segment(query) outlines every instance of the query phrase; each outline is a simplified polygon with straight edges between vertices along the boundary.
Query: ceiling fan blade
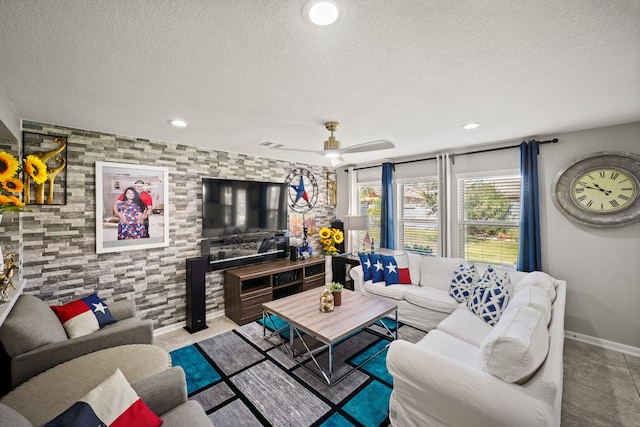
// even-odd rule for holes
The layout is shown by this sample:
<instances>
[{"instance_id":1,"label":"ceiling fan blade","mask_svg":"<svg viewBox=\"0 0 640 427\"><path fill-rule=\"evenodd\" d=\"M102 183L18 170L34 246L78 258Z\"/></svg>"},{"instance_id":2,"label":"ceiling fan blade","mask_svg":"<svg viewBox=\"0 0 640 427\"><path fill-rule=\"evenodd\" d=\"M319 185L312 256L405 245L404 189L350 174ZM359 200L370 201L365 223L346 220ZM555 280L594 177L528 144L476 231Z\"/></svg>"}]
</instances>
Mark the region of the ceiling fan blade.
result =
<instances>
[{"instance_id":1,"label":"ceiling fan blade","mask_svg":"<svg viewBox=\"0 0 640 427\"><path fill-rule=\"evenodd\" d=\"M271 150L291 151L304 152L313 153L323 155L326 153L322 150L311 150L296 148L292 148L287 146L279 145L276 145L267 147Z\"/></svg>"},{"instance_id":2,"label":"ceiling fan blade","mask_svg":"<svg viewBox=\"0 0 640 427\"><path fill-rule=\"evenodd\" d=\"M335 157L330 159L332 167L336 167L344 163L344 159L341 157Z\"/></svg>"},{"instance_id":3,"label":"ceiling fan blade","mask_svg":"<svg viewBox=\"0 0 640 427\"><path fill-rule=\"evenodd\" d=\"M374 151L386 149L395 148L395 145L391 141L385 140L377 140L354 145L338 150L340 154L346 154L364 152Z\"/></svg>"}]
</instances>

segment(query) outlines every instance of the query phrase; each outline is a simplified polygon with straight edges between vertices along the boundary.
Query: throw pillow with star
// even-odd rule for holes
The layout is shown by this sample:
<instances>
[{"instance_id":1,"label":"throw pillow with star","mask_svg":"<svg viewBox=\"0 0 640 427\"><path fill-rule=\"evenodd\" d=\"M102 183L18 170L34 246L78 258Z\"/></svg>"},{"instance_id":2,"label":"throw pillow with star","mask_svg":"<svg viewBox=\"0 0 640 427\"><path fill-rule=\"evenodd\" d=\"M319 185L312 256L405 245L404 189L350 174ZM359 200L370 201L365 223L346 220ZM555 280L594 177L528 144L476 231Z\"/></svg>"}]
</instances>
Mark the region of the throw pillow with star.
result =
<instances>
[{"instance_id":1,"label":"throw pillow with star","mask_svg":"<svg viewBox=\"0 0 640 427\"><path fill-rule=\"evenodd\" d=\"M381 255L384 272L385 285L400 284L411 284L411 279L409 271L409 264L407 255L390 256L386 255Z\"/></svg>"},{"instance_id":2,"label":"throw pillow with star","mask_svg":"<svg viewBox=\"0 0 640 427\"><path fill-rule=\"evenodd\" d=\"M363 272L363 280L366 281L372 280L372 276L371 269L372 265L368 254L358 254L361 264Z\"/></svg>"},{"instance_id":3,"label":"throw pillow with star","mask_svg":"<svg viewBox=\"0 0 640 427\"><path fill-rule=\"evenodd\" d=\"M55 313L62 324L69 338L74 338L90 334L108 325L116 322L109 310L107 305L95 293L80 300L73 301L67 304L60 306L50 306Z\"/></svg>"},{"instance_id":4,"label":"throw pillow with star","mask_svg":"<svg viewBox=\"0 0 640 427\"><path fill-rule=\"evenodd\" d=\"M382 263L382 259L380 254L369 254L369 259L371 263L371 271L372 281L375 283L384 281L384 268Z\"/></svg>"}]
</instances>

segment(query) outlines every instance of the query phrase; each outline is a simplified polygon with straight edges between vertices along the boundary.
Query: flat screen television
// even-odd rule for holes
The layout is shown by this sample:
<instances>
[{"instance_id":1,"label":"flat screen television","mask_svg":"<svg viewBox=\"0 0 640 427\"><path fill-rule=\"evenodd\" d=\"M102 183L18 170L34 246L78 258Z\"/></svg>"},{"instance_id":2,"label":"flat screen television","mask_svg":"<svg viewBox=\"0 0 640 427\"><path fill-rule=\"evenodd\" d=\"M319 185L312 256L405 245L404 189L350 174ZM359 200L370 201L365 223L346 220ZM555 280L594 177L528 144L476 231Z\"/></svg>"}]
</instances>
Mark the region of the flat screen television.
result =
<instances>
[{"instance_id":1,"label":"flat screen television","mask_svg":"<svg viewBox=\"0 0 640 427\"><path fill-rule=\"evenodd\" d=\"M203 191L203 217L202 236L211 238L269 232L276 233L288 230L287 189L286 183L261 182L257 181L210 178L204 177L202 181Z\"/></svg>"}]
</instances>

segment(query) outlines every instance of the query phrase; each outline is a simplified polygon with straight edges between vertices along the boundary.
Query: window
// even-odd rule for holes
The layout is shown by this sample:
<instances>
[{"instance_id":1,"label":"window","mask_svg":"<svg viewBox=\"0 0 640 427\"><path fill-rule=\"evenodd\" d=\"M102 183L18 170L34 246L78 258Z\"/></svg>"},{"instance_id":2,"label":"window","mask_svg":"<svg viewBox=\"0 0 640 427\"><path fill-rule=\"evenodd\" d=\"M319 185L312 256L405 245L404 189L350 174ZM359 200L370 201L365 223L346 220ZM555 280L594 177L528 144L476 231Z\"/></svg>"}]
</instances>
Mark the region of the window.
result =
<instances>
[{"instance_id":1,"label":"window","mask_svg":"<svg viewBox=\"0 0 640 427\"><path fill-rule=\"evenodd\" d=\"M515 175L459 179L460 247L464 258L472 262L481 262L512 269L516 268L518 256L519 223L520 215L520 175Z\"/></svg>"},{"instance_id":2,"label":"window","mask_svg":"<svg viewBox=\"0 0 640 427\"><path fill-rule=\"evenodd\" d=\"M356 251L369 250L374 246L379 248L380 239L381 199L381 184L363 183L357 185L358 195L358 208L357 215L369 215L370 227L368 231L352 231L353 244L352 250Z\"/></svg>"},{"instance_id":3,"label":"window","mask_svg":"<svg viewBox=\"0 0 640 427\"><path fill-rule=\"evenodd\" d=\"M438 181L418 181L398 184L399 203L398 212L398 249L434 256L438 254Z\"/></svg>"}]
</instances>

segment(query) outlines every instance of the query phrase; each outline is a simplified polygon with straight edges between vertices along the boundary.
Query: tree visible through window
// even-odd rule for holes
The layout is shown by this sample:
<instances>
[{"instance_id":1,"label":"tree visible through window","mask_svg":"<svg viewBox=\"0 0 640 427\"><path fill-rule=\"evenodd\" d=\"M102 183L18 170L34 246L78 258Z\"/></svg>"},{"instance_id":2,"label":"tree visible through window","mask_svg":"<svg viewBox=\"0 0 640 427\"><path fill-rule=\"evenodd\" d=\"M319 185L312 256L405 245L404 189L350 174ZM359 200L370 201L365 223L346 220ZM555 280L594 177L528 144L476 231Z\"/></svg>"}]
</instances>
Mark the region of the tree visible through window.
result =
<instances>
[{"instance_id":1,"label":"tree visible through window","mask_svg":"<svg viewBox=\"0 0 640 427\"><path fill-rule=\"evenodd\" d=\"M459 180L460 232L460 245L463 253L463 257L472 262L481 262L511 268L515 268L518 256L519 223L520 215L520 177L516 175L487 178L472 178Z\"/></svg>"},{"instance_id":2,"label":"tree visible through window","mask_svg":"<svg viewBox=\"0 0 640 427\"><path fill-rule=\"evenodd\" d=\"M434 181L419 181L399 184L398 188L401 195L398 220L399 228L398 244L400 249L428 255L437 255L438 229L438 183Z\"/></svg>"}]
</instances>

